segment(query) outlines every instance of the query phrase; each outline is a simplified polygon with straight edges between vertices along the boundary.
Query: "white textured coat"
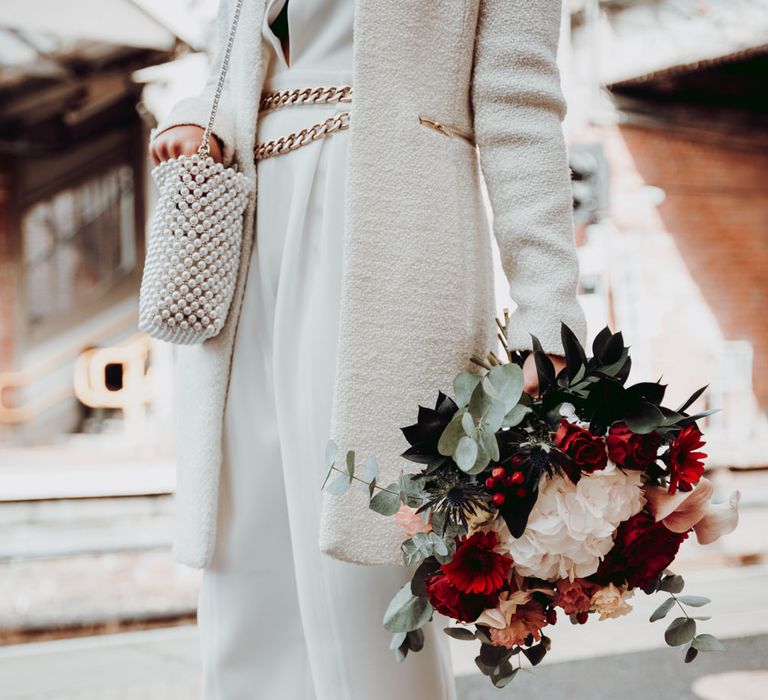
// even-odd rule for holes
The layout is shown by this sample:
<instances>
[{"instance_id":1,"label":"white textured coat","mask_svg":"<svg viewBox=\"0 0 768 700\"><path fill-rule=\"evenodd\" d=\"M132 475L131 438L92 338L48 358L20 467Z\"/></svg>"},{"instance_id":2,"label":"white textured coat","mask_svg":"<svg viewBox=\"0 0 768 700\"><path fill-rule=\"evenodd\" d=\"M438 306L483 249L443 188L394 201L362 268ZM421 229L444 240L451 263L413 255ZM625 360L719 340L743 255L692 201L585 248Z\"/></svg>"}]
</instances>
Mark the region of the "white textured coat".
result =
<instances>
[{"instance_id":1,"label":"white textured coat","mask_svg":"<svg viewBox=\"0 0 768 700\"><path fill-rule=\"evenodd\" d=\"M585 318L576 298L578 268L573 239L570 180L561 122L566 110L555 60L562 0L355 0L354 107L350 129L340 336L331 434L341 449L378 457L383 485L417 466L398 456L408 446L398 428L415 422L418 405L432 405L439 389L449 392L456 372L476 369L468 358L497 347L490 230L481 195L481 177L486 181L493 212L493 228L516 309L512 317L511 346L530 348L530 333L536 334L547 352L561 353L560 322L565 321L585 341ZM233 305L222 333L198 346L180 347L177 366L177 510L174 555L181 563L203 568L210 560L215 540L223 422L233 346L253 239L246 235ZM235 161L249 178L257 177L252 155L266 56L260 33L265 0L245 0L226 88L214 130L223 143L225 162ZM351 489L341 497L324 494L318 546L331 557L367 564L401 562L402 532L393 520L369 511L363 490ZM204 94L180 102L155 132L180 124L206 124L217 62ZM478 148L419 123L420 114L474 134ZM217 21L218 47L223 46L235 3L223 0ZM246 231L252 231L256 197L246 211Z\"/></svg>"}]
</instances>

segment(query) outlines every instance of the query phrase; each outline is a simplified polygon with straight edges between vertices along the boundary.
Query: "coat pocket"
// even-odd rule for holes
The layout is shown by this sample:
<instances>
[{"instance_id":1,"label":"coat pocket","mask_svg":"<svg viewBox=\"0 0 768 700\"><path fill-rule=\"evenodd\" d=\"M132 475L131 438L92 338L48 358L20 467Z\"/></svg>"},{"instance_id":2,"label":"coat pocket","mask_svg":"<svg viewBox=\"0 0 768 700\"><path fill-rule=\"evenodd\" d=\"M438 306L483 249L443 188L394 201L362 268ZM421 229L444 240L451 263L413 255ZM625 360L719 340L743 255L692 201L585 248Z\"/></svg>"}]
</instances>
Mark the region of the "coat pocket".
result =
<instances>
[{"instance_id":1,"label":"coat pocket","mask_svg":"<svg viewBox=\"0 0 768 700\"><path fill-rule=\"evenodd\" d=\"M419 123L432 129L446 136L458 137L463 139L473 146L475 145L474 135L469 132L461 130L454 126L419 114Z\"/></svg>"}]
</instances>

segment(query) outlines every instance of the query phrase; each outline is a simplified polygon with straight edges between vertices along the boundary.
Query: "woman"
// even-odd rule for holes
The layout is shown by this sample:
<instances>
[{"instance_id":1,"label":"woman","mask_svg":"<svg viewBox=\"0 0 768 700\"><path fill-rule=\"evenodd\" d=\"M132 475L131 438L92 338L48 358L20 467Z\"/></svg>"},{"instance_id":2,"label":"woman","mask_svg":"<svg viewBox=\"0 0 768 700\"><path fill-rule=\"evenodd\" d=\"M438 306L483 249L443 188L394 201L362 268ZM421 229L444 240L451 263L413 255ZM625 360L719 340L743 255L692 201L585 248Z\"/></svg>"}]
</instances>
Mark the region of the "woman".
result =
<instances>
[{"instance_id":1,"label":"woman","mask_svg":"<svg viewBox=\"0 0 768 700\"><path fill-rule=\"evenodd\" d=\"M555 59L561 12L559 0L244 0L227 81L214 128L216 157L238 165L258 190L248 206L238 283L227 323L219 335L200 345L180 348L177 366L177 529L173 551L178 561L205 569L198 609L207 697L340 700L455 697L445 637L432 627L424 649L397 667L380 621L387 602L408 576L398 547L403 535L394 521L371 512L364 491L353 488L340 497L320 493L324 448L329 436L345 451L377 457L383 484L408 466L398 455L407 447L398 428L414 422L416 405L431 405L439 388L449 392L456 372L474 369L469 358L495 347L491 242L480 182L485 179L494 215L493 229L516 308L511 323L510 346L529 349L533 333L560 368L562 320L584 341L586 323L575 296L578 274L572 231L570 182L561 124L565 111ZM155 161L197 150L218 74L218 61L202 95L181 102L156 130L150 148ZM291 150L278 145L280 137L325 122L336 125L322 137ZM282 106L282 95L316 86L331 87L319 101ZM217 48L224 48L237 0L225 0L219 10ZM526 361L527 390L536 391L536 372Z\"/></svg>"}]
</instances>

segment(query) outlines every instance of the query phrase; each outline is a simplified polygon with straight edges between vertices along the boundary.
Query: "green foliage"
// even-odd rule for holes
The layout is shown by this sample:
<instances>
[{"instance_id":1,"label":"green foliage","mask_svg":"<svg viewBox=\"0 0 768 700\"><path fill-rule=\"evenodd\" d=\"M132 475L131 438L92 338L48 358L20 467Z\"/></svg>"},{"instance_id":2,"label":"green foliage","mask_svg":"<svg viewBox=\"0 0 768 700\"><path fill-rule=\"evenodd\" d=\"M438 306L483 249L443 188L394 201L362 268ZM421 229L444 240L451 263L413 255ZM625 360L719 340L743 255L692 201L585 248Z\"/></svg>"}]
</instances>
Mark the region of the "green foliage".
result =
<instances>
[{"instance_id":1,"label":"green foliage","mask_svg":"<svg viewBox=\"0 0 768 700\"><path fill-rule=\"evenodd\" d=\"M431 618L433 611L432 606L426 598L413 595L411 591L411 583L409 582L401 587L388 606L383 617L383 625L389 632L406 632L420 628Z\"/></svg>"},{"instance_id":2,"label":"green foliage","mask_svg":"<svg viewBox=\"0 0 768 700\"><path fill-rule=\"evenodd\" d=\"M399 510L401 503L399 484L395 482L385 487L385 489L381 490L372 497L369 502L369 508L374 511L382 515L387 516L393 515Z\"/></svg>"},{"instance_id":3,"label":"green foliage","mask_svg":"<svg viewBox=\"0 0 768 700\"><path fill-rule=\"evenodd\" d=\"M684 616L675 618L665 631L665 641L671 646L681 646L686 645L684 659L685 663L690 663L695 659L700 651L720 651L725 649L722 643L710 634L696 634L696 621L703 621L708 620L709 616L692 616L687 613L684 606L701 607L711 602L707 597L688 595L676 595L684 589L684 581L682 577L666 570L665 575L657 583L657 590L664 591L670 594L653 613L650 618L651 623L664 618L675 605L679 606Z\"/></svg>"},{"instance_id":4,"label":"green foliage","mask_svg":"<svg viewBox=\"0 0 768 700\"><path fill-rule=\"evenodd\" d=\"M454 639L466 641L475 640L477 635L471 630L464 627L444 627L443 632Z\"/></svg>"},{"instance_id":5,"label":"green foliage","mask_svg":"<svg viewBox=\"0 0 768 700\"><path fill-rule=\"evenodd\" d=\"M650 618L650 622L654 622L664 618L674 605L675 601L674 597L669 597L654 611Z\"/></svg>"},{"instance_id":6,"label":"green foliage","mask_svg":"<svg viewBox=\"0 0 768 700\"><path fill-rule=\"evenodd\" d=\"M700 634L693 638L691 642L692 647L702 652L725 651L725 647L717 638L710 634Z\"/></svg>"},{"instance_id":7,"label":"green foliage","mask_svg":"<svg viewBox=\"0 0 768 700\"><path fill-rule=\"evenodd\" d=\"M678 593L682 591L684 586L684 580L682 576L671 574L663 578L660 583L658 589L659 590L670 593Z\"/></svg>"},{"instance_id":8,"label":"green foliage","mask_svg":"<svg viewBox=\"0 0 768 700\"><path fill-rule=\"evenodd\" d=\"M417 533L412 537L401 544L401 549L403 553L405 566L410 566L421 563L425 559L432 556L444 556L448 555L448 549L446 543L434 530L427 533Z\"/></svg>"},{"instance_id":9,"label":"green foliage","mask_svg":"<svg viewBox=\"0 0 768 700\"><path fill-rule=\"evenodd\" d=\"M685 605L693 607L701 607L711 602L712 601L708 598L700 596L685 595L683 596L679 596L678 600Z\"/></svg>"},{"instance_id":10,"label":"green foliage","mask_svg":"<svg viewBox=\"0 0 768 700\"><path fill-rule=\"evenodd\" d=\"M693 638L696 632L696 623L693 619L686 617L679 617L674 619L665 632L665 640L669 646L679 646L690 642Z\"/></svg>"}]
</instances>

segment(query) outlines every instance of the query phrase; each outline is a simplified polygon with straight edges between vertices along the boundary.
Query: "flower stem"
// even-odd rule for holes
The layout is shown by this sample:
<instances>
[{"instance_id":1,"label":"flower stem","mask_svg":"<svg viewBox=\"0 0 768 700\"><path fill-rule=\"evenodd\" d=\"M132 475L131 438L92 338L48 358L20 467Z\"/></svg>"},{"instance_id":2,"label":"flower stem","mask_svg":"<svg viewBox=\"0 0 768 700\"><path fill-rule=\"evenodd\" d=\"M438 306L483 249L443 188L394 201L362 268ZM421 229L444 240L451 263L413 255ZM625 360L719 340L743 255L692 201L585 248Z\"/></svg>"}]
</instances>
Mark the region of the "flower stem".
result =
<instances>
[{"instance_id":1,"label":"flower stem","mask_svg":"<svg viewBox=\"0 0 768 700\"><path fill-rule=\"evenodd\" d=\"M690 619L690 617L681 603L677 597L672 593L670 593L670 595L674 600L675 602L687 619Z\"/></svg>"},{"instance_id":2,"label":"flower stem","mask_svg":"<svg viewBox=\"0 0 768 700\"><path fill-rule=\"evenodd\" d=\"M377 482L373 487L400 496L400 493L392 490L385 487L381 487ZM332 470L335 470L348 476L349 475L347 471L343 469L338 468L334 463L329 471L329 475ZM351 478L361 482L367 485L370 485L370 481L366 481L356 476L352 475Z\"/></svg>"}]
</instances>

